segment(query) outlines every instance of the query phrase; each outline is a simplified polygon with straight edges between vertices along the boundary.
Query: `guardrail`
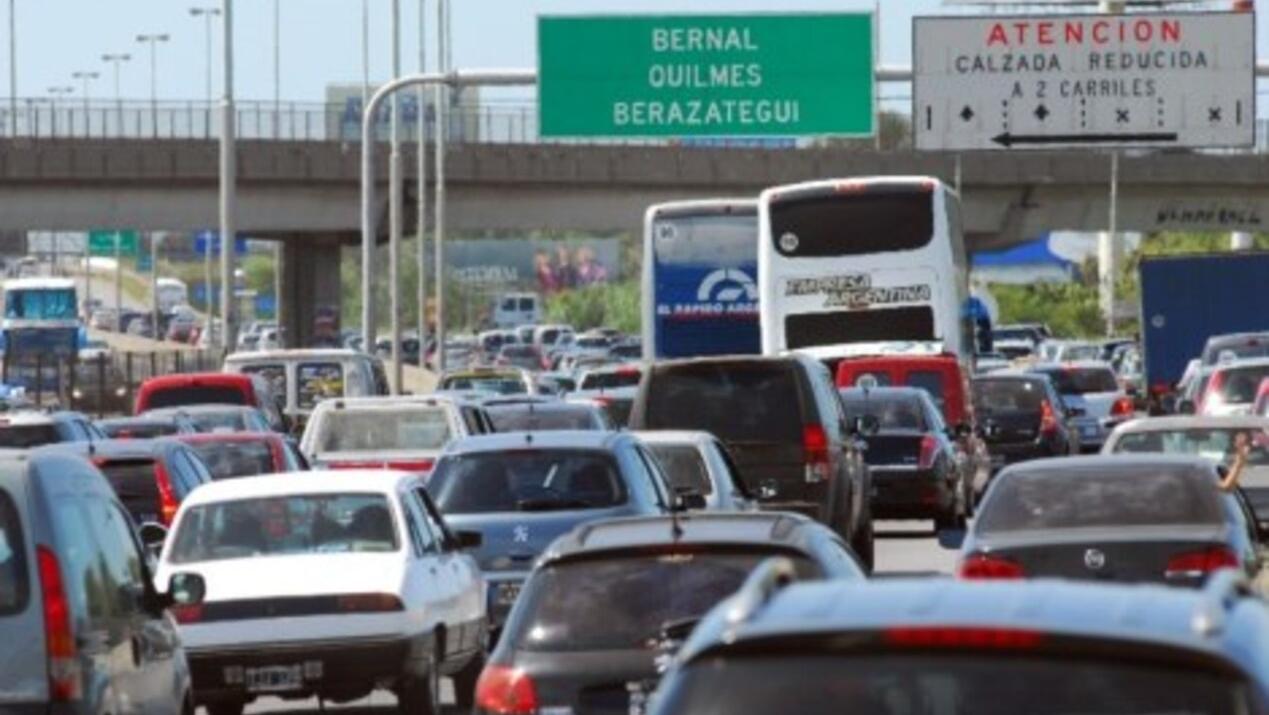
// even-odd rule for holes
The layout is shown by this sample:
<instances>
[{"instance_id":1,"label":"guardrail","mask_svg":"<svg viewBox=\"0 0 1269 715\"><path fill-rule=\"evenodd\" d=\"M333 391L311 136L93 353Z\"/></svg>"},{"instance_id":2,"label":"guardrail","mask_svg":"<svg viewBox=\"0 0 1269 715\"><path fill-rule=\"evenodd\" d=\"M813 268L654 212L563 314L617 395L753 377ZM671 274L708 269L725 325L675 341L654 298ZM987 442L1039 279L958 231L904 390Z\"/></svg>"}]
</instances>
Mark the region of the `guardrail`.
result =
<instances>
[{"instance_id":1,"label":"guardrail","mask_svg":"<svg viewBox=\"0 0 1269 715\"><path fill-rule=\"evenodd\" d=\"M21 362L6 355L0 363L0 383L25 387L26 398L39 407L73 409L97 417L131 413L136 392L142 382L154 376L192 372L219 371L221 364L220 354L211 351L199 350L156 352L105 352L85 360L68 360L40 354Z\"/></svg>"}]
</instances>

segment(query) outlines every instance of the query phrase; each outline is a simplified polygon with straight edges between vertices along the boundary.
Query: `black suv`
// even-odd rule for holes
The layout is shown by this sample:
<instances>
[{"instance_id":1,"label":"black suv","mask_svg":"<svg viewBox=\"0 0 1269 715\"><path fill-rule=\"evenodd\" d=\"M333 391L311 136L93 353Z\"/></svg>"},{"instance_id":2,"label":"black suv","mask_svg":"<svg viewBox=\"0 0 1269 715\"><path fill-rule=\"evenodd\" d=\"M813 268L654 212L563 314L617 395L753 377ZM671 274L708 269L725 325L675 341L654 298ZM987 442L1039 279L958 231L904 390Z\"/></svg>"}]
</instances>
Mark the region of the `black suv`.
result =
<instances>
[{"instance_id":1,"label":"black suv","mask_svg":"<svg viewBox=\"0 0 1269 715\"><path fill-rule=\"evenodd\" d=\"M951 715L1192 712L1263 712L1269 691L1268 611L1233 571L1214 577L1202 592L1154 586L1120 586L1056 581L1019 581L977 584L911 579L867 583L825 582L785 585L796 576L792 565L775 559L760 566L736 595L716 607L699 625L658 688L651 712L655 715L797 713L801 715L839 714L944 713Z\"/></svg>"},{"instance_id":2,"label":"black suv","mask_svg":"<svg viewBox=\"0 0 1269 715\"><path fill-rule=\"evenodd\" d=\"M712 433L728 447L749 490L758 496L764 509L801 512L828 525L850 543L858 558L871 569L873 562L873 531L870 507L870 478L857 441L857 425L850 425L828 370L822 363L804 355L774 357L740 356L669 361L649 367L641 381L630 418L631 430L692 430Z\"/></svg>"}]
</instances>

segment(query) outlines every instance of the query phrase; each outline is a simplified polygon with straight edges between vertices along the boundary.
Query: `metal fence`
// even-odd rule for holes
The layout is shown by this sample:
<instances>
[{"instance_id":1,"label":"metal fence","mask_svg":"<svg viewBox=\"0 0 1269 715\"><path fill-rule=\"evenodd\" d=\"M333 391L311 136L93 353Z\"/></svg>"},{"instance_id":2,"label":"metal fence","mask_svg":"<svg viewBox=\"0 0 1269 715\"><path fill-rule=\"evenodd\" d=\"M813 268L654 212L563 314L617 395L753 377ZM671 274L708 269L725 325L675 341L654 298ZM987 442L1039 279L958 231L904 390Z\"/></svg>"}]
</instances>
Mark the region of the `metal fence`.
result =
<instances>
[{"instance_id":1,"label":"metal fence","mask_svg":"<svg viewBox=\"0 0 1269 715\"><path fill-rule=\"evenodd\" d=\"M0 365L0 381L7 385L24 387L27 399L39 407L74 409L96 417L132 413L136 392L142 382L154 376L193 372L219 371L222 359L218 353L202 350L158 352L120 352L104 353L87 360L65 359L39 354L30 359L19 361L6 355Z\"/></svg>"}]
</instances>

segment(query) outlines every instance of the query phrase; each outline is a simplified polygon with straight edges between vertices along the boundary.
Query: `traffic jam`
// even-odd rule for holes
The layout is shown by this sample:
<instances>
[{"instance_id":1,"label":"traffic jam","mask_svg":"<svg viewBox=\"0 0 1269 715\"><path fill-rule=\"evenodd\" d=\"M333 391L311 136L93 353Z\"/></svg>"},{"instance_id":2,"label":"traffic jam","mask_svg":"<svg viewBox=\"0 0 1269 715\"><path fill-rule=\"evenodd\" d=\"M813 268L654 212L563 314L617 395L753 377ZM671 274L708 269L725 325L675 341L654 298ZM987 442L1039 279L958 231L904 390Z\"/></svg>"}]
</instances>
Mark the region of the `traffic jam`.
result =
<instances>
[{"instance_id":1,"label":"traffic jam","mask_svg":"<svg viewBox=\"0 0 1269 715\"><path fill-rule=\"evenodd\" d=\"M1257 590L1269 512L1269 332L1210 334L1182 329L1175 346L1142 345L1133 336L1085 342L1055 338L1044 324L993 325L970 312L957 194L929 177L864 177L771 188L755 200L663 204L647 209L643 334L549 324L513 325L427 347L448 364L431 393L389 396L381 358L352 349L245 350L226 356L222 371L153 376L137 389L131 415L93 420L79 412L37 409L11 397L0 423L0 626L0 711L71 712L91 701L116 712L237 714L280 699L335 706L390 692L399 712L551 713L988 712L1265 712L1269 689L1269 618ZM949 573L906 573L885 562L886 523L923 524L956 564ZM1164 390L1146 367L1181 363L1185 369Z\"/></svg>"}]
</instances>

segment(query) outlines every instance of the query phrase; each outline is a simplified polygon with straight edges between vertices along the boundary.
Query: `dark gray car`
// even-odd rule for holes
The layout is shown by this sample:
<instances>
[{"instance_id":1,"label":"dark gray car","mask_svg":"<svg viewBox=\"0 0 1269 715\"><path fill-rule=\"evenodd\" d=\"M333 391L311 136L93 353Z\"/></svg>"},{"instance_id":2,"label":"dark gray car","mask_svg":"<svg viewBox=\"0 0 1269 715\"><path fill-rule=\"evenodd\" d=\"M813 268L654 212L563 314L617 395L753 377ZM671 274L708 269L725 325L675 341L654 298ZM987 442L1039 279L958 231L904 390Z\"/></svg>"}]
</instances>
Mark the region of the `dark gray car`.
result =
<instances>
[{"instance_id":1,"label":"dark gray car","mask_svg":"<svg viewBox=\"0 0 1269 715\"><path fill-rule=\"evenodd\" d=\"M164 614L169 605L196 605L204 594L201 577L182 574L173 578L171 594L156 593L132 520L102 475L84 459L53 452L0 455L0 634L0 711L25 715L99 715L103 713L193 714L190 671L172 620Z\"/></svg>"},{"instance_id":2,"label":"dark gray car","mask_svg":"<svg viewBox=\"0 0 1269 715\"><path fill-rule=\"evenodd\" d=\"M1044 577L1199 586L1217 569L1234 568L1254 577L1259 568L1255 520L1241 493L1220 491L1217 464L1203 458L1151 455L1120 455L1038 460L1010 467L997 476L985 497L976 520L961 550L960 577L978 579Z\"/></svg>"},{"instance_id":3,"label":"dark gray car","mask_svg":"<svg viewBox=\"0 0 1269 715\"><path fill-rule=\"evenodd\" d=\"M579 527L552 543L532 573L508 621L506 631L485 668L476 704L478 713L519 712L511 707L516 689L530 682L538 700L535 711L625 715L640 705L656 684L660 668L699 618L741 586L752 569L770 556L788 557L801 578L864 580L864 572L843 540L830 529L800 514L770 513L694 513L690 515L612 520Z\"/></svg>"},{"instance_id":4,"label":"dark gray car","mask_svg":"<svg viewBox=\"0 0 1269 715\"><path fill-rule=\"evenodd\" d=\"M427 482L427 489L452 529L482 532L483 544L474 552L488 583L488 612L495 635L519 593L522 583L540 554L554 539L581 524L612 517L663 514L678 506L660 466L642 443L629 433L590 431L509 432L454 441L444 452Z\"/></svg>"}]
</instances>

